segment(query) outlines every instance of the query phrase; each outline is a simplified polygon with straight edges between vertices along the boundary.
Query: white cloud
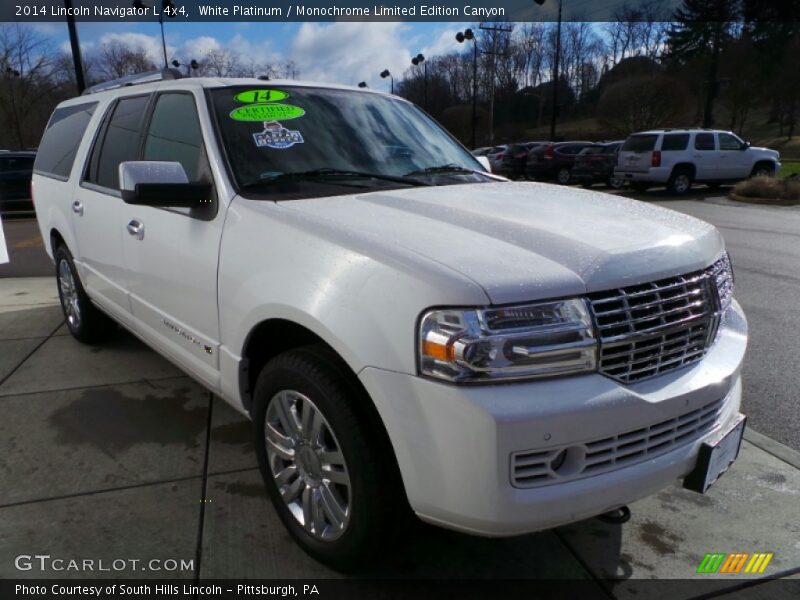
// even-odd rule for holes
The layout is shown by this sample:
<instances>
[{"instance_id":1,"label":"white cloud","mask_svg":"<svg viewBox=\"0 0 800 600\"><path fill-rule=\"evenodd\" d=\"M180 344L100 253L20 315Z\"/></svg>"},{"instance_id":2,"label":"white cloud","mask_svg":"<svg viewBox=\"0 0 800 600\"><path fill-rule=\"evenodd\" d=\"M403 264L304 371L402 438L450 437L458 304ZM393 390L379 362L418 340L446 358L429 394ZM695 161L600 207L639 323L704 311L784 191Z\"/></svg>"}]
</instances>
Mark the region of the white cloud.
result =
<instances>
[{"instance_id":1,"label":"white cloud","mask_svg":"<svg viewBox=\"0 0 800 600\"><path fill-rule=\"evenodd\" d=\"M191 39L184 42L182 50L189 57L200 60L204 56L210 52L217 51L221 49L223 45L215 38L208 36L202 36L200 37Z\"/></svg>"},{"instance_id":2,"label":"white cloud","mask_svg":"<svg viewBox=\"0 0 800 600\"><path fill-rule=\"evenodd\" d=\"M331 24L307 23L301 25L290 47L290 53L286 58L294 61L298 66L303 79L349 84L353 85L364 80L371 86L382 89L388 87L387 82L381 80L379 73L388 68L396 78L400 77L410 63L412 53L405 45L404 40L407 26L397 22L336 22Z\"/></svg>"}]
</instances>

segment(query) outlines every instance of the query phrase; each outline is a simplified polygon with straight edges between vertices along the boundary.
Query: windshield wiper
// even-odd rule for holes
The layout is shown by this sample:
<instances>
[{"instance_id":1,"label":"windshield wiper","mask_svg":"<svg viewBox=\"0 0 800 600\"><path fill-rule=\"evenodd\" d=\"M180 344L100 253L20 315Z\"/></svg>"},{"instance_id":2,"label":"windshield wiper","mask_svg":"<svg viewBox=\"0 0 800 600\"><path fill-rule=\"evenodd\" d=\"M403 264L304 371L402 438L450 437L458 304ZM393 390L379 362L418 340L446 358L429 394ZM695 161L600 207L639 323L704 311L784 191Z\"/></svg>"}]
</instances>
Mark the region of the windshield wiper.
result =
<instances>
[{"instance_id":1,"label":"windshield wiper","mask_svg":"<svg viewBox=\"0 0 800 600\"><path fill-rule=\"evenodd\" d=\"M404 174L404 177L429 174L451 173L460 174L474 174L481 175L485 174L479 171L452 163L440 165L412 171Z\"/></svg>"},{"instance_id":2,"label":"windshield wiper","mask_svg":"<svg viewBox=\"0 0 800 600\"><path fill-rule=\"evenodd\" d=\"M275 174L255 182L247 184L244 188L250 188L282 181L335 178L339 177L350 178L373 179L393 182L413 186L430 186L432 184L406 176L397 176L352 170L329 168L312 169L314 170L290 172Z\"/></svg>"}]
</instances>

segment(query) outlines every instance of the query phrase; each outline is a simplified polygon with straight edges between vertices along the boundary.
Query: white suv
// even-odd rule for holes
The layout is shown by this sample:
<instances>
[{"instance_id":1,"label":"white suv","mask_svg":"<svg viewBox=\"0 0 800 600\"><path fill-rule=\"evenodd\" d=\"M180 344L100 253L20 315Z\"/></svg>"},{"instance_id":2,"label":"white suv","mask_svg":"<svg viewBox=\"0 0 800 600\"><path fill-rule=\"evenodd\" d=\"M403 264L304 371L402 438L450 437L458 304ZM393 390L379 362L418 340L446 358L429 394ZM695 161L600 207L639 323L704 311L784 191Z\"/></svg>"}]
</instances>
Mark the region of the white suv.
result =
<instances>
[{"instance_id":1,"label":"white suv","mask_svg":"<svg viewBox=\"0 0 800 600\"><path fill-rule=\"evenodd\" d=\"M779 153L773 150L752 146L731 132L701 129L666 129L641 132L629 136L620 150L615 171L616 177L630 183L631 187L640 191L659 185L665 185L672 193L681 194L688 192L694 182L704 183L713 187L742 180L752 176L772 176L780 170Z\"/></svg>"},{"instance_id":2,"label":"white suv","mask_svg":"<svg viewBox=\"0 0 800 600\"><path fill-rule=\"evenodd\" d=\"M467 151L413 104L375 91L301 82L196 78L112 87L63 102L50 119L36 161L33 187L39 224L56 267L61 300L70 332L84 343L101 340L115 320L253 420L258 458L268 492L291 535L313 556L342 569L381 555L412 511L427 522L480 535L507 536L553 527L619 509L682 478L687 487L703 492L736 459L743 428L740 373L747 339L746 320L732 296L732 272L721 234L706 222L624 198L537 183L512 183L488 174Z\"/></svg>"}]
</instances>

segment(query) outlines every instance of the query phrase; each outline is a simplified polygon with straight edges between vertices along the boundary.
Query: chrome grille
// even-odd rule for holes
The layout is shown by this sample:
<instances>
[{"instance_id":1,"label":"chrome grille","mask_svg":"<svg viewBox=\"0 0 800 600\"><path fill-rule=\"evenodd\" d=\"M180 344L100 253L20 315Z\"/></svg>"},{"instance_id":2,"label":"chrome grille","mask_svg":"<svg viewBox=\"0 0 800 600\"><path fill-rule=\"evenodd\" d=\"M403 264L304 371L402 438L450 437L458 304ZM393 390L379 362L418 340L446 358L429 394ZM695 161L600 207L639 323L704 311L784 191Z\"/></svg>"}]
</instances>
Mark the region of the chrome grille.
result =
<instances>
[{"instance_id":1,"label":"chrome grille","mask_svg":"<svg viewBox=\"0 0 800 600\"><path fill-rule=\"evenodd\" d=\"M620 434L567 447L517 452L511 455L511 483L516 487L526 488L559 483L601 474L649 459L696 440L713 429L724 407L725 399L720 399L673 418Z\"/></svg>"},{"instance_id":2,"label":"chrome grille","mask_svg":"<svg viewBox=\"0 0 800 600\"><path fill-rule=\"evenodd\" d=\"M719 322L719 316L716 286L713 274L722 260L706 270L608 291L590 294L589 299L600 342L599 370L603 374L625 383L643 380L700 360L715 337Z\"/></svg>"}]
</instances>

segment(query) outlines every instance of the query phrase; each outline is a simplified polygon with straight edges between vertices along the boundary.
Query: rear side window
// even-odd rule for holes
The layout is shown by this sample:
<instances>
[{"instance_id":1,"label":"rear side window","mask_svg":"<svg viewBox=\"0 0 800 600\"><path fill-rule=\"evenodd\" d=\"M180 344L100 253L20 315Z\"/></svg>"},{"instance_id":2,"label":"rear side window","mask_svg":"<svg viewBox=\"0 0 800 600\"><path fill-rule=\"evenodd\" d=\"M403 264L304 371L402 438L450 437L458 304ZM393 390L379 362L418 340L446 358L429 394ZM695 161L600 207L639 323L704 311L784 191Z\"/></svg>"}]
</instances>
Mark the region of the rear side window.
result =
<instances>
[{"instance_id":1,"label":"rear side window","mask_svg":"<svg viewBox=\"0 0 800 600\"><path fill-rule=\"evenodd\" d=\"M625 142L621 151L638 152L643 152L652 151L655 147L656 142L659 136L655 134L647 134L643 135L634 135L629 137Z\"/></svg>"},{"instance_id":2,"label":"rear side window","mask_svg":"<svg viewBox=\"0 0 800 600\"><path fill-rule=\"evenodd\" d=\"M604 153L604 147L600 146L590 146L581 150L579 154L582 155L596 154L600 154Z\"/></svg>"},{"instance_id":3,"label":"rear side window","mask_svg":"<svg viewBox=\"0 0 800 600\"><path fill-rule=\"evenodd\" d=\"M115 106L102 135L102 142L95 145L86 180L99 186L115 190L119 190L119 166L121 162L136 160L139 154L142 122L149 98L148 95L120 99Z\"/></svg>"},{"instance_id":4,"label":"rear side window","mask_svg":"<svg viewBox=\"0 0 800 600\"><path fill-rule=\"evenodd\" d=\"M701 151L711 151L715 150L715 144L714 135L711 133L698 133L695 138L695 149Z\"/></svg>"},{"instance_id":5,"label":"rear side window","mask_svg":"<svg viewBox=\"0 0 800 600\"><path fill-rule=\"evenodd\" d=\"M690 136L687 132L684 134L670 134L664 135L661 150L664 151L682 151L687 148Z\"/></svg>"},{"instance_id":6,"label":"rear side window","mask_svg":"<svg viewBox=\"0 0 800 600\"><path fill-rule=\"evenodd\" d=\"M50 119L39 147L34 166L35 171L40 174L64 180L68 179L73 165L78 148L98 103L90 102L56 109Z\"/></svg>"},{"instance_id":7,"label":"rear side window","mask_svg":"<svg viewBox=\"0 0 800 600\"><path fill-rule=\"evenodd\" d=\"M563 146L557 149L559 153L567 155L575 155L579 153L585 146L577 145L566 145L568 146Z\"/></svg>"}]
</instances>

